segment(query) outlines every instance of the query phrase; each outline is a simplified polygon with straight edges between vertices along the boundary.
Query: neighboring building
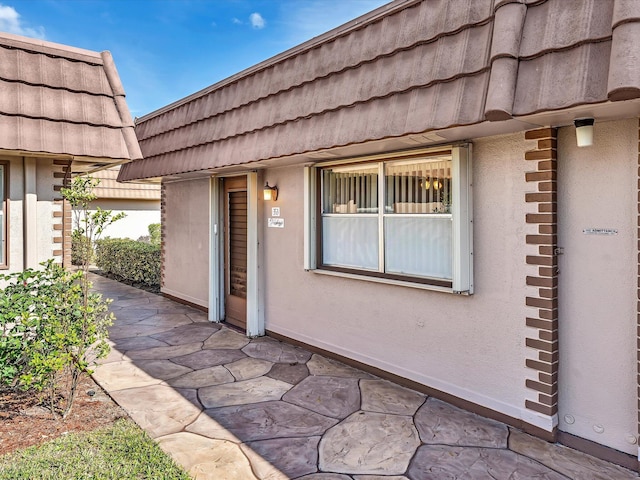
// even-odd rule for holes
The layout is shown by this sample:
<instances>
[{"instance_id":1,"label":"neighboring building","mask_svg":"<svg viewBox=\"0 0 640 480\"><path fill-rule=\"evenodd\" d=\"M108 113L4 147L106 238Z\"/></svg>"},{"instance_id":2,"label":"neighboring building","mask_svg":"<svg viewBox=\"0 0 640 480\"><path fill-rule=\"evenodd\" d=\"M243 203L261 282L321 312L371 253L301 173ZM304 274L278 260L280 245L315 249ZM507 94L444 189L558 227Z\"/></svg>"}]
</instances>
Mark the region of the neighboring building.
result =
<instances>
[{"instance_id":1,"label":"neighboring building","mask_svg":"<svg viewBox=\"0 0 640 480\"><path fill-rule=\"evenodd\" d=\"M125 94L110 52L99 53L0 32L0 199L2 203L0 227L0 268L4 273L20 271L51 258L70 265L71 210L60 194L60 188L75 174L88 172L142 157L133 128L133 122L125 101Z\"/></svg>"},{"instance_id":2,"label":"neighboring building","mask_svg":"<svg viewBox=\"0 0 640 480\"><path fill-rule=\"evenodd\" d=\"M145 158L123 166L118 180L161 180L164 251L162 292L208 309L210 319L240 325L250 336L268 334L302 343L394 376L433 394L540 435L637 467L638 407L639 220L640 2L615 0L399 0L140 119L135 129ZM595 118L593 146L577 147L574 119ZM264 183L278 187L276 202L261 199Z\"/></svg>"},{"instance_id":3,"label":"neighboring building","mask_svg":"<svg viewBox=\"0 0 640 480\"><path fill-rule=\"evenodd\" d=\"M111 210L113 214L124 213L125 217L108 226L102 234L100 238L129 238L135 240L149 235L148 226L154 223L160 223L160 185L150 183L120 183L116 181L119 171L119 167L114 167L97 172L91 176L100 180L99 185L94 189L97 199L90 204L93 212L96 206L104 210Z\"/></svg>"}]
</instances>

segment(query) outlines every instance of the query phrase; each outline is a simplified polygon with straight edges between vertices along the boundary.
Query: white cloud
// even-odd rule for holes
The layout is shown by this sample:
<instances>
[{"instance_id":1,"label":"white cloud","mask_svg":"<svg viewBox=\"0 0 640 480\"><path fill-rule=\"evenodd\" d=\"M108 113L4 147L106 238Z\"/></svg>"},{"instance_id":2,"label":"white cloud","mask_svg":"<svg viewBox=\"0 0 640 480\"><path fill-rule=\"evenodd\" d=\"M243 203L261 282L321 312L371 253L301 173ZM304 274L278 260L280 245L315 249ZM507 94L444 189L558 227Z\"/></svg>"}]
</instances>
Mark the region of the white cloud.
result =
<instances>
[{"instance_id":1,"label":"white cloud","mask_svg":"<svg viewBox=\"0 0 640 480\"><path fill-rule=\"evenodd\" d=\"M254 12L249 17L250 22L253 28L260 29L264 28L266 24L265 20L260 13Z\"/></svg>"},{"instance_id":2,"label":"white cloud","mask_svg":"<svg viewBox=\"0 0 640 480\"><path fill-rule=\"evenodd\" d=\"M33 28L25 26L22 23L21 16L13 7L0 4L0 31L41 39L45 39L45 29L41 26Z\"/></svg>"},{"instance_id":3,"label":"white cloud","mask_svg":"<svg viewBox=\"0 0 640 480\"><path fill-rule=\"evenodd\" d=\"M232 20L233 23L237 25L241 25L244 23L239 19L234 17Z\"/></svg>"}]
</instances>

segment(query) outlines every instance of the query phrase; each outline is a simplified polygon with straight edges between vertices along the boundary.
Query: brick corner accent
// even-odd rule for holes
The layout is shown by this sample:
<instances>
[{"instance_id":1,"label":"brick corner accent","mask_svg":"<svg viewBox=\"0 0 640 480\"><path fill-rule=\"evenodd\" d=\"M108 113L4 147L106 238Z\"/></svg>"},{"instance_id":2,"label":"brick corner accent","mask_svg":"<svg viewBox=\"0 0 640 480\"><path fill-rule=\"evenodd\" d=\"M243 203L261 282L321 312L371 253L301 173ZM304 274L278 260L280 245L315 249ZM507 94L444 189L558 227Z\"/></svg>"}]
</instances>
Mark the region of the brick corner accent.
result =
<instances>
[{"instance_id":1,"label":"brick corner accent","mask_svg":"<svg viewBox=\"0 0 640 480\"><path fill-rule=\"evenodd\" d=\"M54 233L52 240L55 247L52 253L58 263L62 264L63 267L69 267L71 263L72 223L72 208L68 201L57 198L54 203L60 206L60 210L54 210L52 215L53 225L52 229ZM67 160L53 160L54 169L53 176L54 180L53 187L53 192L60 192L61 188L68 186L71 180L71 168L72 162Z\"/></svg>"},{"instance_id":2,"label":"brick corner accent","mask_svg":"<svg viewBox=\"0 0 640 480\"><path fill-rule=\"evenodd\" d=\"M532 332L525 340L526 346L536 352L536 359L526 359L530 379L525 380L526 387L535 392L536 400L525 400L525 408L545 415L552 416L558 413L558 292L557 243L557 128L541 128L525 132L525 139L533 148L525 152L524 157L529 167L524 179L530 189L525 195L525 203L535 206L535 213L527 213L525 219L527 226L526 244L536 248L536 254L526 256L525 260L529 274L526 278L527 294L524 302L530 313L525 320L527 326Z\"/></svg>"},{"instance_id":3,"label":"brick corner accent","mask_svg":"<svg viewBox=\"0 0 640 480\"><path fill-rule=\"evenodd\" d=\"M164 287L165 283L165 269L166 247L165 248L166 240L166 185L163 181L161 184L161 233L161 287Z\"/></svg>"}]
</instances>

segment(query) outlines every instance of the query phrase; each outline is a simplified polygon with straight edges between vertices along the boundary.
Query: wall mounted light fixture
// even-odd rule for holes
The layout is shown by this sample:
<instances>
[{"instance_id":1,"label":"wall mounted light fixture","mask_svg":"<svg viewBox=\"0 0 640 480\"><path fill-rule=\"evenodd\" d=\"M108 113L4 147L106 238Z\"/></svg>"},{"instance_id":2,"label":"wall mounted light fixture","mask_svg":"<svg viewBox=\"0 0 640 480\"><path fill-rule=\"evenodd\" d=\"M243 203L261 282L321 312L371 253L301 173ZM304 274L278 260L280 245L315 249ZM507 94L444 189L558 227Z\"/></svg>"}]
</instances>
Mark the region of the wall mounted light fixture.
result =
<instances>
[{"instance_id":1,"label":"wall mounted light fixture","mask_svg":"<svg viewBox=\"0 0 640 480\"><path fill-rule=\"evenodd\" d=\"M590 146L593 145L593 126L596 121L592 118L585 118L583 119L578 119L574 120L574 124L576 128L576 136L577 146L580 147Z\"/></svg>"},{"instance_id":2,"label":"wall mounted light fixture","mask_svg":"<svg viewBox=\"0 0 640 480\"><path fill-rule=\"evenodd\" d=\"M263 199L266 201L272 201L270 200L276 201L278 197L278 190L277 186L269 186L268 182L266 182L266 183L263 190Z\"/></svg>"}]
</instances>

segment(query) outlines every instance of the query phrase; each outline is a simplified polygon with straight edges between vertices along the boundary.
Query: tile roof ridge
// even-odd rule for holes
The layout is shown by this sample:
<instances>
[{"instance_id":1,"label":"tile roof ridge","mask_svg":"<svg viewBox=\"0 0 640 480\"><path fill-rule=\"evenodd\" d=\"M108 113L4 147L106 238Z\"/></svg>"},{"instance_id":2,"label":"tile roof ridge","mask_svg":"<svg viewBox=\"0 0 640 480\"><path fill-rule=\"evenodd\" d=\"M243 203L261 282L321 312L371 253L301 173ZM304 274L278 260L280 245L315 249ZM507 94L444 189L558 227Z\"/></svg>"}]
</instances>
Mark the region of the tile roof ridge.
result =
<instances>
[{"instance_id":1,"label":"tile roof ridge","mask_svg":"<svg viewBox=\"0 0 640 480\"><path fill-rule=\"evenodd\" d=\"M140 159L143 157L134 129L134 122L125 99L125 91L116 68L112 55L109 51L103 51L100 55L103 62L103 67L108 81L113 93L113 99L117 111L122 123L122 135L131 160Z\"/></svg>"},{"instance_id":2,"label":"tile roof ridge","mask_svg":"<svg viewBox=\"0 0 640 480\"><path fill-rule=\"evenodd\" d=\"M103 64L102 58L100 53L95 51L69 46L63 44L12 34L5 32L0 32L0 47L9 48L14 48L37 54L42 54L57 57L66 58L70 60L80 61L92 64L99 65Z\"/></svg>"}]
</instances>

